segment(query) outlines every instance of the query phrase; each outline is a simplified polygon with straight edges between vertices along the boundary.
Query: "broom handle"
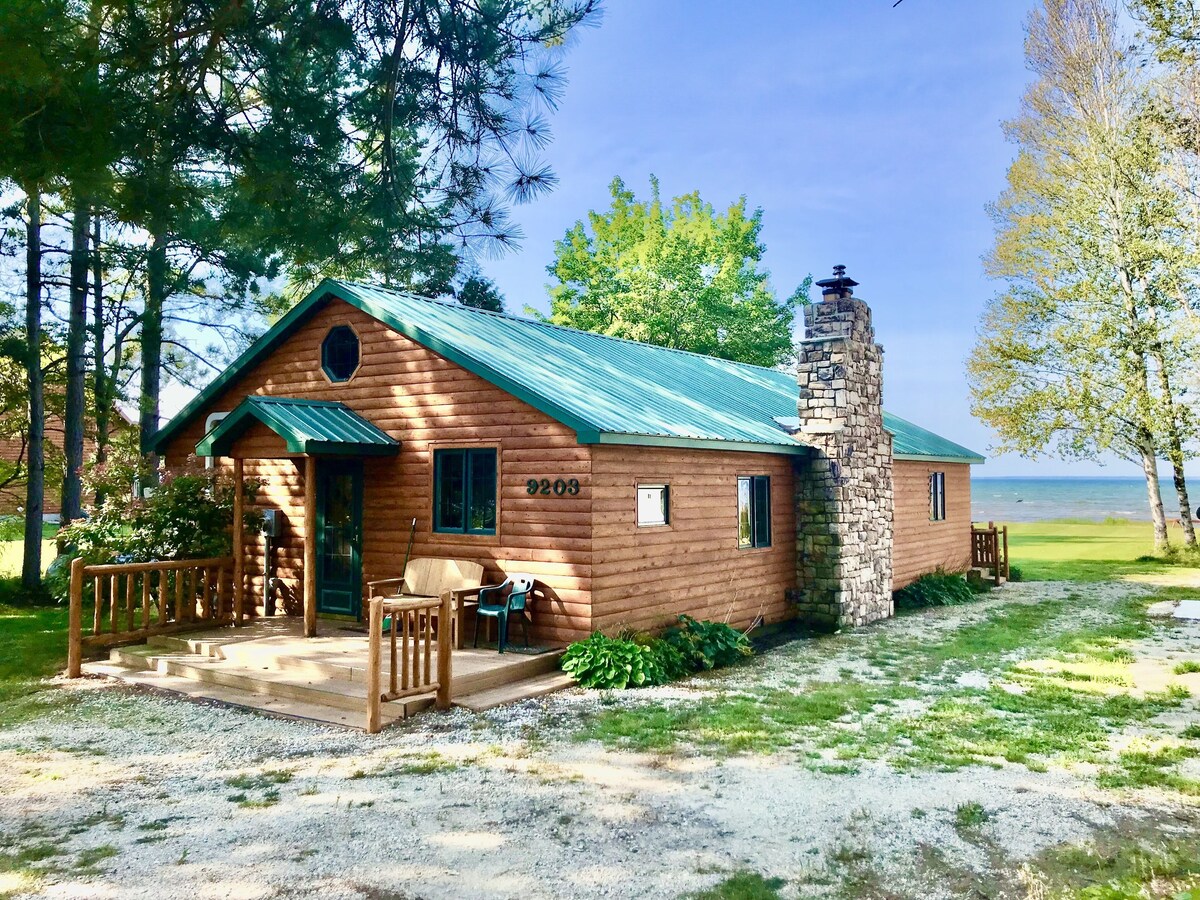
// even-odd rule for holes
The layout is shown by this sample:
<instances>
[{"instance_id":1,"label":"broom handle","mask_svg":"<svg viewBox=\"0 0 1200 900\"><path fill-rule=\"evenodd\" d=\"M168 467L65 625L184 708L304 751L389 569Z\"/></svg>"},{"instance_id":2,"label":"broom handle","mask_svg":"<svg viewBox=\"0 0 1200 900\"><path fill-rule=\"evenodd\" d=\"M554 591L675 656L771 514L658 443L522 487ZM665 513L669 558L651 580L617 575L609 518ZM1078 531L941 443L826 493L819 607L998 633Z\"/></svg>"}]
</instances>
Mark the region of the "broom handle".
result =
<instances>
[{"instance_id":1,"label":"broom handle","mask_svg":"<svg viewBox=\"0 0 1200 900\"><path fill-rule=\"evenodd\" d=\"M412 546L414 541L417 522L417 518L413 517L411 525L410 534L406 550L403 566L401 570L401 578L405 575L407 566L411 553ZM401 587L403 590L403 582Z\"/></svg>"}]
</instances>

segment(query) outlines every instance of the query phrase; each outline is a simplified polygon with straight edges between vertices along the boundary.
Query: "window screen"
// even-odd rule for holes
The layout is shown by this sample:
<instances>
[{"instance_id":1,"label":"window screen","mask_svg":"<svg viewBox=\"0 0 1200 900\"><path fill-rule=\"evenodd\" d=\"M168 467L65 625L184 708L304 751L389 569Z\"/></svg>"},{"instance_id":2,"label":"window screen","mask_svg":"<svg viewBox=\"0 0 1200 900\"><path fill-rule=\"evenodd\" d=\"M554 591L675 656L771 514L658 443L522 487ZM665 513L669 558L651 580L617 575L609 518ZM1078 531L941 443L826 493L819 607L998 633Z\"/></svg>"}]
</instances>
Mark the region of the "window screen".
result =
<instances>
[{"instance_id":1,"label":"window screen","mask_svg":"<svg viewBox=\"0 0 1200 900\"><path fill-rule=\"evenodd\" d=\"M941 521L946 518L945 495L945 474L941 472L930 473L929 480L930 502L930 521Z\"/></svg>"},{"instance_id":2,"label":"window screen","mask_svg":"<svg viewBox=\"0 0 1200 900\"><path fill-rule=\"evenodd\" d=\"M738 478L738 548L770 547L771 536L770 476L743 476Z\"/></svg>"}]
</instances>

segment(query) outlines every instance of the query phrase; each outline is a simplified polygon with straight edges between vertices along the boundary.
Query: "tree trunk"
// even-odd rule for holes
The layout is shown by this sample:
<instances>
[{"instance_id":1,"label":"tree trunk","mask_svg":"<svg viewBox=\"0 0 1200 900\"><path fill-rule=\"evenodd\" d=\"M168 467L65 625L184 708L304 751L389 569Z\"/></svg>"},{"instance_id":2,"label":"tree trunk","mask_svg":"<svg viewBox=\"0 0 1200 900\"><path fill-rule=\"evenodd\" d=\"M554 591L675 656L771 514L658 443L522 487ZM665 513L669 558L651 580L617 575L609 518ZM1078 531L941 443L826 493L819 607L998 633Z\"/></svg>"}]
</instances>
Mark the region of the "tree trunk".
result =
<instances>
[{"instance_id":1,"label":"tree trunk","mask_svg":"<svg viewBox=\"0 0 1200 900\"><path fill-rule=\"evenodd\" d=\"M26 496L22 582L25 589L36 590L41 586L44 489L44 435L45 423L41 347L41 218L40 191L35 188L28 192L28 215L26 239L26 329L27 351L26 367L29 398L28 479Z\"/></svg>"},{"instance_id":2,"label":"tree trunk","mask_svg":"<svg viewBox=\"0 0 1200 900\"><path fill-rule=\"evenodd\" d=\"M1154 530L1155 552L1164 552L1169 550L1169 538L1157 466L1157 458L1152 436L1144 431L1139 437L1138 447L1145 477Z\"/></svg>"},{"instance_id":3,"label":"tree trunk","mask_svg":"<svg viewBox=\"0 0 1200 900\"><path fill-rule=\"evenodd\" d=\"M1160 387L1167 409L1167 454L1173 470L1174 485L1178 498L1180 510L1180 523L1183 531L1185 547L1194 547L1196 543L1196 536L1184 470L1185 455L1176 401L1173 392L1170 376L1167 370L1165 356L1159 346L1155 353Z\"/></svg>"},{"instance_id":4,"label":"tree trunk","mask_svg":"<svg viewBox=\"0 0 1200 900\"><path fill-rule=\"evenodd\" d=\"M153 451L153 440L158 430L159 422L164 305L167 287L167 262L165 240L160 233L153 236L148 263L148 288L141 326L141 354L140 443L141 452L153 464L157 461Z\"/></svg>"},{"instance_id":5,"label":"tree trunk","mask_svg":"<svg viewBox=\"0 0 1200 900\"><path fill-rule=\"evenodd\" d=\"M94 418L96 429L96 448L95 459L98 464L106 461L109 438L110 416L115 399L111 394L106 376L106 365L103 278L103 266L100 252L101 234L101 223L98 215L93 221L92 258L93 318L93 372ZM96 502L100 503L101 497L96 497Z\"/></svg>"},{"instance_id":6,"label":"tree trunk","mask_svg":"<svg viewBox=\"0 0 1200 900\"><path fill-rule=\"evenodd\" d=\"M82 509L81 473L84 460L86 345L90 215L86 204L77 200L73 211L67 344L67 376L65 401L64 442L65 469L61 498L61 518L64 523L81 517Z\"/></svg>"}]
</instances>

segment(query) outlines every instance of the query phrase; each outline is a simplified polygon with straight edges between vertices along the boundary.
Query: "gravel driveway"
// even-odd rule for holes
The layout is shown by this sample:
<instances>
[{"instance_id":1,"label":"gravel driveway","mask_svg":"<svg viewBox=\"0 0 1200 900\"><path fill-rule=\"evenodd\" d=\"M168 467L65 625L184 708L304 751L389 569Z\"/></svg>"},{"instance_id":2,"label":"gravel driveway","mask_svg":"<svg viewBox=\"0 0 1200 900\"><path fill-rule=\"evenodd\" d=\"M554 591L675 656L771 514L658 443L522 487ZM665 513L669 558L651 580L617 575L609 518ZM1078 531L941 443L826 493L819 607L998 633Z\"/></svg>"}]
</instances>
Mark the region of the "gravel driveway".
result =
<instances>
[{"instance_id":1,"label":"gravel driveway","mask_svg":"<svg viewBox=\"0 0 1200 900\"><path fill-rule=\"evenodd\" d=\"M577 690L484 713L428 714L372 737L170 698L91 679L62 687L62 707L0 732L0 835L19 863L0 870L0 896L52 898L344 898L356 900L420 897L674 897L710 887L733 872L748 870L786 880L783 896L963 896L987 884L986 896L1026 896L1021 864L1047 848L1124 828L1171 835L1197 825L1188 799L1158 790L1102 790L1088 766L975 765L955 771L897 770L884 759L862 761L855 770L833 775L799 763L796 754L633 753L575 739L579 721L598 710L650 702L688 703L708 695L687 685L607 696ZM805 680L854 676L867 641L933 639L977 621L1006 604L1035 602L1083 591L1079 621L1148 589L1142 585L1010 585L982 603L903 618L809 644L797 641L766 653L755 666L703 683L704 692L773 683L802 690ZM1142 639L1137 657L1200 658L1200 623ZM964 828L962 809L981 808L987 824ZM1174 714L1195 718L1194 700Z\"/></svg>"}]
</instances>

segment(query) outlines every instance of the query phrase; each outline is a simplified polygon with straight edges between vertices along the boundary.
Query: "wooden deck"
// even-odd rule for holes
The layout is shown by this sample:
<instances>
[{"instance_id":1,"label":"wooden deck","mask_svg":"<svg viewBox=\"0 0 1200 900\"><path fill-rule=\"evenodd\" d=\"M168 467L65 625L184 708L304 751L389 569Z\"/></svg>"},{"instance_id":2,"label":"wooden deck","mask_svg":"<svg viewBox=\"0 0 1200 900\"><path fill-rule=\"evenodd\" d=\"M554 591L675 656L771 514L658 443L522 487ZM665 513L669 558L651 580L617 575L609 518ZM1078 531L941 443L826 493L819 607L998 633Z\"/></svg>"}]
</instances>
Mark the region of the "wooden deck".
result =
<instances>
[{"instance_id":1,"label":"wooden deck","mask_svg":"<svg viewBox=\"0 0 1200 900\"><path fill-rule=\"evenodd\" d=\"M366 726L368 637L365 628L322 621L318 638L303 638L303 620L280 617L256 621L242 628L214 628L177 635L151 637L146 644L113 649L107 661L85 664L83 671L184 694L277 715L357 728ZM452 698L454 705L477 711L549 693L573 683L557 667L561 649L532 654L468 648L453 651ZM384 725L431 707L434 695L428 694L383 704Z\"/></svg>"}]
</instances>

